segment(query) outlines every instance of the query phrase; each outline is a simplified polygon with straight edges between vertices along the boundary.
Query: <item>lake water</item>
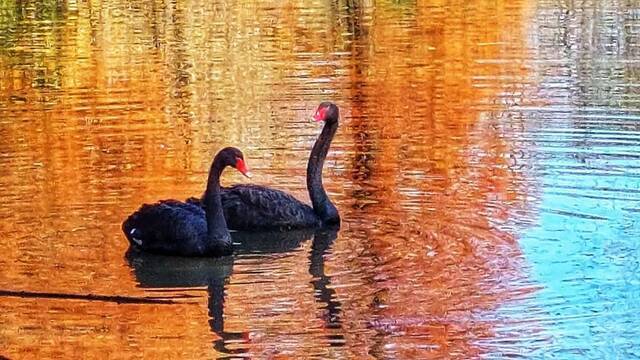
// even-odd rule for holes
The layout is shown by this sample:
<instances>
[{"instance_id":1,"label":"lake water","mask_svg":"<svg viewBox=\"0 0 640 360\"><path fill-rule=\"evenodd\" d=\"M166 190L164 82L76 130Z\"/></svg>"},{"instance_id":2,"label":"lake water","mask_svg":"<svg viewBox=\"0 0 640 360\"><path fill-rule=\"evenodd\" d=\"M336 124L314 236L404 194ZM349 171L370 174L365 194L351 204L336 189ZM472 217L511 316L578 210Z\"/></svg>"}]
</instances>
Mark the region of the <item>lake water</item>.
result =
<instances>
[{"instance_id":1,"label":"lake water","mask_svg":"<svg viewBox=\"0 0 640 360\"><path fill-rule=\"evenodd\" d=\"M634 1L255 1L8 0L0 3L0 355L12 359L75 358L264 358L495 359L499 358L628 359L640 357L640 28L640 6ZM307 157L321 126L309 120L320 101L334 100L341 108L341 124L325 167L324 184L344 219L340 231L305 231L277 234L234 234L239 246L234 257L219 259L187 259L129 254L120 222L142 203L201 194L213 154L226 145L241 147L254 174L252 182L274 186L308 202L304 180ZM226 171L223 183L247 182L235 172Z\"/></svg>"}]
</instances>

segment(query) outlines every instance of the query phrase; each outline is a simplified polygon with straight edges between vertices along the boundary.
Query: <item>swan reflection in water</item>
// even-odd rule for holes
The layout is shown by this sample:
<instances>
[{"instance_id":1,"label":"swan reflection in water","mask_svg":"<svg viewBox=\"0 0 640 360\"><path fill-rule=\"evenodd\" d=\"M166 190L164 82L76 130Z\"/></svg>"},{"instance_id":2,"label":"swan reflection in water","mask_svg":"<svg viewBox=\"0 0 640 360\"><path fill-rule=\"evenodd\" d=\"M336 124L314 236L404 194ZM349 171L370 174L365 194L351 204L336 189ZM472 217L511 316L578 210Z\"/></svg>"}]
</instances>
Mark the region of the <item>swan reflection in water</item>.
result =
<instances>
[{"instance_id":1,"label":"swan reflection in water","mask_svg":"<svg viewBox=\"0 0 640 360\"><path fill-rule=\"evenodd\" d=\"M233 273L234 257L204 258L180 257L143 253L130 247L125 256L140 287L151 289L186 289L206 286L208 295L209 321L210 328L220 338L214 342L214 348L220 353L232 355L244 354L249 351L240 345L248 341L250 328L242 332L229 332L224 330L224 314L225 286ZM342 327L340 316L340 302L336 299L335 292L330 286L331 278L324 273L324 256L331 247L337 236L337 228L320 228L281 232L248 233L242 232L231 233L236 246L235 252L239 255L287 253L298 249L303 242L313 238L309 259L309 272L313 278L312 283L316 300L325 310L322 321L328 329L338 329ZM343 335L330 335L328 339L331 345L340 346L344 344ZM233 344L233 349L228 348L227 344Z\"/></svg>"}]
</instances>

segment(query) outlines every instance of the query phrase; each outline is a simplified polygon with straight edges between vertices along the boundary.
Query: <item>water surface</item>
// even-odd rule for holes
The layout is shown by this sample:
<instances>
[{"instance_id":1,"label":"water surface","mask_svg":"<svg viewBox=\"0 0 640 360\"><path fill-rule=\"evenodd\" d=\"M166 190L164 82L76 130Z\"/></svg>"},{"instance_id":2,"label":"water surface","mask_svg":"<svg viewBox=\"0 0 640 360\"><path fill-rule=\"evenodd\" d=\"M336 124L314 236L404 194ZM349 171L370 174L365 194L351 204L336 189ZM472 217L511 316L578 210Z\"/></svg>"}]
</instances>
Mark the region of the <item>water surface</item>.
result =
<instances>
[{"instance_id":1,"label":"water surface","mask_svg":"<svg viewBox=\"0 0 640 360\"><path fill-rule=\"evenodd\" d=\"M454 4L422 1L242 1L91 1L6 1L0 4L0 281L0 355L11 358L382 358L535 358L640 358L640 245L640 60L640 9L634 2L493 1ZM279 187L308 202L304 180L307 156L320 127L309 119L318 103L330 99L341 107L341 124L324 171L324 184L344 219L341 230L235 235L240 245L234 257L219 259L182 259L129 253L119 226L123 219L143 202L201 194L209 164L217 149L230 145L242 148L255 175L253 182ZM222 179L227 184L246 181L232 171Z\"/></svg>"}]
</instances>

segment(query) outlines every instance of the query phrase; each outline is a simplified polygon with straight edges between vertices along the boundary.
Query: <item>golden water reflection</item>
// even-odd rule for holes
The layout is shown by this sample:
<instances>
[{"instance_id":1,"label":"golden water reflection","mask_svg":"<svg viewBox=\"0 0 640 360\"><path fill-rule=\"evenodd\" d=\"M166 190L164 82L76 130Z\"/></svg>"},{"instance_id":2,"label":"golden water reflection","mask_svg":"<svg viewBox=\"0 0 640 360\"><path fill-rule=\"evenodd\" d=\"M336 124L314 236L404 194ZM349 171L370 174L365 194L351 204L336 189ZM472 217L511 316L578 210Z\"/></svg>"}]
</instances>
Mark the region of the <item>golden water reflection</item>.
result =
<instances>
[{"instance_id":1,"label":"golden water reflection","mask_svg":"<svg viewBox=\"0 0 640 360\"><path fill-rule=\"evenodd\" d=\"M190 294L196 298L171 305L159 305L4 297L0 307L0 342L10 358L81 356L203 358L227 352L265 358L339 357L358 358L474 358L495 350L481 342L496 336L493 322L481 316L535 289L526 282L512 216L533 217L536 182L509 165L520 149L510 139L519 119L506 128L498 121L506 104L518 102L528 84L527 70L519 60L525 55L525 22L531 6L527 1L431 2L307 2L147 1L92 1L86 2L20 2L9 4L0 21L0 116L0 161L5 171L0 176L2 228L0 290L136 296ZM319 129L308 120L316 104L325 99L335 100L342 108L341 126L325 170L325 183L342 214L344 224L336 239L309 233L281 251L247 251L238 255L227 273L217 273L218 265L185 265L190 274L211 271L217 274L194 284L182 279L171 286L155 282L173 275L161 272L147 282L139 273L146 266L154 272L177 264L125 259L126 244L119 223L142 202L200 194L211 155L229 143L244 148L256 175L253 181L289 190L305 200L304 173L308 151ZM225 174L225 182L244 181L233 174Z\"/></svg>"}]
</instances>

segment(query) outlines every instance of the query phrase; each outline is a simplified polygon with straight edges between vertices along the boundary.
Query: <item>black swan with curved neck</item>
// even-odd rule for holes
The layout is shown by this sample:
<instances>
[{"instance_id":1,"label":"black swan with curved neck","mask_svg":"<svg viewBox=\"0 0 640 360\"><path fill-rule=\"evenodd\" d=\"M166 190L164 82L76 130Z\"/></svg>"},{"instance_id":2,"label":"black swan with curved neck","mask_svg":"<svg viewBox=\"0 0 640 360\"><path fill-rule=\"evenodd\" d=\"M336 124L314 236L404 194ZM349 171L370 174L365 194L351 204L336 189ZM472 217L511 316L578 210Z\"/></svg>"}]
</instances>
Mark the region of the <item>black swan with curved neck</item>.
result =
<instances>
[{"instance_id":1,"label":"black swan with curved neck","mask_svg":"<svg viewBox=\"0 0 640 360\"><path fill-rule=\"evenodd\" d=\"M317 121L324 121L324 126L312 149L308 162L306 179L307 187L313 207L303 203L291 195L282 191L262 186L251 184L241 184L222 189L222 204L226 221L231 229L255 231L260 230L281 230L330 226L340 226L340 217L338 211L325 192L322 181L322 171L324 162L339 124L339 108L331 102L323 102L318 107L313 117ZM187 201L195 204L198 200L191 199Z\"/></svg>"},{"instance_id":2,"label":"black swan with curved neck","mask_svg":"<svg viewBox=\"0 0 640 360\"><path fill-rule=\"evenodd\" d=\"M124 221L122 228L132 247L142 251L161 254L185 256L223 256L232 254L232 240L223 213L220 191L220 176L225 167L232 166L245 175L249 176L242 152L235 148L229 147L220 151L215 157L211 166L206 190L202 200L205 205L204 209L191 203L185 203L175 200L165 200L151 205L145 204L137 211L131 215Z\"/></svg>"}]
</instances>

